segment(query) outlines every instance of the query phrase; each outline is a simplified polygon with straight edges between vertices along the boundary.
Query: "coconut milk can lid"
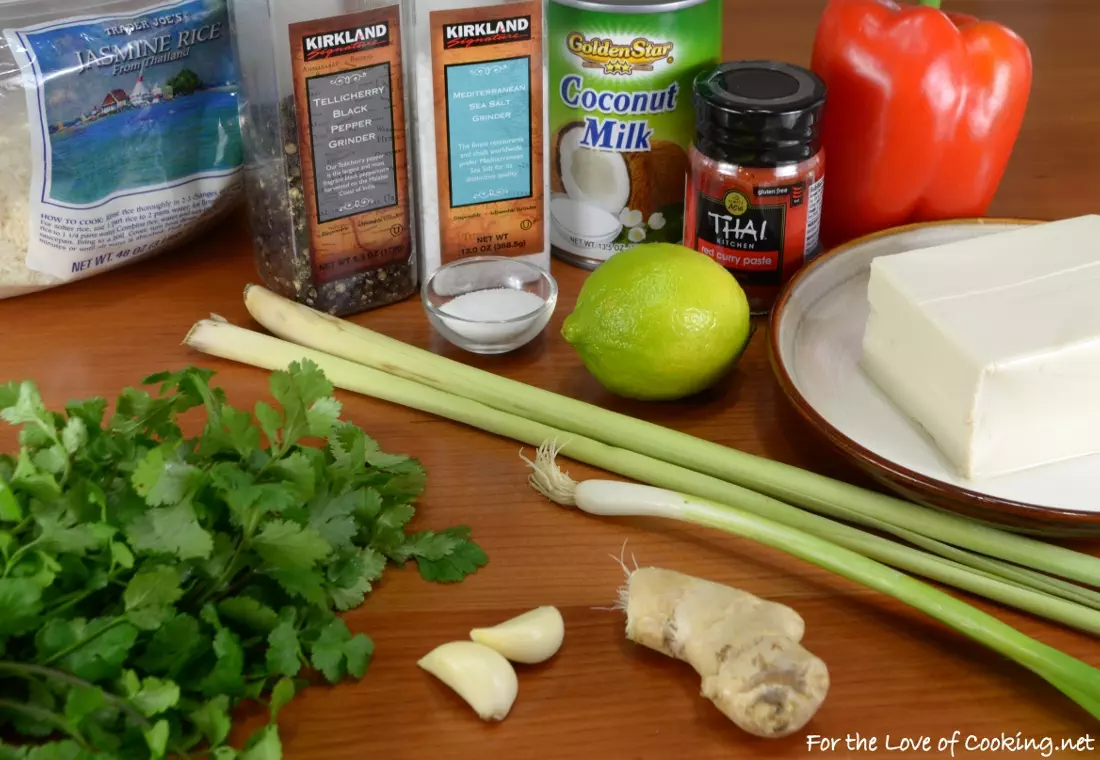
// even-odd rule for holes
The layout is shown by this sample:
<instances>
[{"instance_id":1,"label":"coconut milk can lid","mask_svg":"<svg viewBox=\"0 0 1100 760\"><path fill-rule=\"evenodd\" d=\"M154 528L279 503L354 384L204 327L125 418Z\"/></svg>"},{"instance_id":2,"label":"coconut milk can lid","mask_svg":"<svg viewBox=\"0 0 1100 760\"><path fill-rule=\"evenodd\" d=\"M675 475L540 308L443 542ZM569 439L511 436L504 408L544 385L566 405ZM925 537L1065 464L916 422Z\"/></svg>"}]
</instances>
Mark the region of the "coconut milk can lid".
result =
<instances>
[{"instance_id":1,"label":"coconut milk can lid","mask_svg":"<svg viewBox=\"0 0 1100 760\"><path fill-rule=\"evenodd\" d=\"M803 161L820 151L820 118L826 95L825 83L811 71L789 63L773 61L735 61L725 63L699 74L694 83L694 103L696 111L696 143L701 151L715 159L748 166L766 166Z\"/></svg>"}]
</instances>

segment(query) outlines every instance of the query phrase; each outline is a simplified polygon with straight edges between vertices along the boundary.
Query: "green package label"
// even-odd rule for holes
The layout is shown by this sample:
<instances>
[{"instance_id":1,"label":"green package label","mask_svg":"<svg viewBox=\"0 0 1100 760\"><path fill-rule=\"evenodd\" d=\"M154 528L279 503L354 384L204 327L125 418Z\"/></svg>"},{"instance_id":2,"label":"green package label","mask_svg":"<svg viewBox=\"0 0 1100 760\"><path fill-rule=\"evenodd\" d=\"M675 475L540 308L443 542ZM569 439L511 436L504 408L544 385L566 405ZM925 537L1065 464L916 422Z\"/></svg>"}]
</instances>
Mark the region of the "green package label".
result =
<instances>
[{"instance_id":1,"label":"green package label","mask_svg":"<svg viewBox=\"0 0 1100 760\"><path fill-rule=\"evenodd\" d=\"M593 11L551 1L549 8L549 46L551 157L551 239L554 246L569 257L596 263L641 242L681 242L689 147L694 131L692 83L698 73L717 64L721 60L722 0L705 0L689 7L670 10L655 6L647 13Z\"/></svg>"}]
</instances>

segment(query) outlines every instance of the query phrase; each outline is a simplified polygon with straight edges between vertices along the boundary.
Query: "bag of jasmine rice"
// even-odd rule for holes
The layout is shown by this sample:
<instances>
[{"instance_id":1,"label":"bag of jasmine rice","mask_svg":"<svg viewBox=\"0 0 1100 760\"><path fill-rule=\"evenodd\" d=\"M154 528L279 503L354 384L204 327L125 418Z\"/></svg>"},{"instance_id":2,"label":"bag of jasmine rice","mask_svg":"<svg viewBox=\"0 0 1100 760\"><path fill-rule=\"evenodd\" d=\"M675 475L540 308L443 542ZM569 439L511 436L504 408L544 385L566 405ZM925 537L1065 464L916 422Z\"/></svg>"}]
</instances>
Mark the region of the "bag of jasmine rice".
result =
<instances>
[{"instance_id":1,"label":"bag of jasmine rice","mask_svg":"<svg viewBox=\"0 0 1100 760\"><path fill-rule=\"evenodd\" d=\"M242 156L237 97L238 76L232 51L226 0L185 0L155 3L132 0L0 0L0 299L17 296L92 276L170 249L216 221L242 197L241 173Z\"/></svg>"}]
</instances>

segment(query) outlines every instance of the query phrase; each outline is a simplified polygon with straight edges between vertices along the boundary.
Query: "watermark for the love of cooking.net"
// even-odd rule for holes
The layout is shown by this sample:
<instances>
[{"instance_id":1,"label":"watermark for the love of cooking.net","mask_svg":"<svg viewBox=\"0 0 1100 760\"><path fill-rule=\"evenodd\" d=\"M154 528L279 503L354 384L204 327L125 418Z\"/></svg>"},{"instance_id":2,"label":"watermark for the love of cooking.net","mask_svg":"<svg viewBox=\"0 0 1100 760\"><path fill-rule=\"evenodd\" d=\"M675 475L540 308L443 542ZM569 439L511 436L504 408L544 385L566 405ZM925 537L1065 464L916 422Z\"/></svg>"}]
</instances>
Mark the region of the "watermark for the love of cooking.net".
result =
<instances>
[{"instance_id":1,"label":"watermark for the love of cooking.net","mask_svg":"<svg viewBox=\"0 0 1100 760\"><path fill-rule=\"evenodd\" d=\"M825 754L846 752L895 753L916 753L945 757L968 756L974 753L1002 754L1025 753L1026 757L1056 757L1064 754L1081 753L1091 756L1100 746L1100 739L1091 735L1072 737L1029 736L1022 733L983 736L956 730L947 737L891 735L875 736L853 733L840 736L806 735L806 749L811 754Z\"/></svg>"}]
</instances>

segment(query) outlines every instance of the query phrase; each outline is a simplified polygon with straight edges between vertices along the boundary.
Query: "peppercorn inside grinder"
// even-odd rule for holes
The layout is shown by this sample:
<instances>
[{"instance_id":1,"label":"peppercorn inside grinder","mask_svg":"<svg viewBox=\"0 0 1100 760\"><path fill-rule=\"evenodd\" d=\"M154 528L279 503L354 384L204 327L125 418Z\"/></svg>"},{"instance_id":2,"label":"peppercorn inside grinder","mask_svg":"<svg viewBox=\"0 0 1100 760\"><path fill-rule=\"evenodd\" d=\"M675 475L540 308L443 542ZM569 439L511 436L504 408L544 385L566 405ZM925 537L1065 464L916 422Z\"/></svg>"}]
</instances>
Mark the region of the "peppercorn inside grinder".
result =
<instances>
[{"instance_id":1,"label":"peppercorn inside grinder","mask_svg":"<svg viewBox=\"0 0 1100 760\"><path fill-rule=\"evenodd\" d=\"M693 96L696 114L695 137L689 151L689 180L685 211L685 244L717 261L735 276L746 292L753 315L768 314L784 284L806 263L819 253L819 235L826 160L820 141L821 114L826 98L826 86L812 71L788 63L772 61L734 61L700 73L694 81Z\"/></svg>"}]
</instances>

